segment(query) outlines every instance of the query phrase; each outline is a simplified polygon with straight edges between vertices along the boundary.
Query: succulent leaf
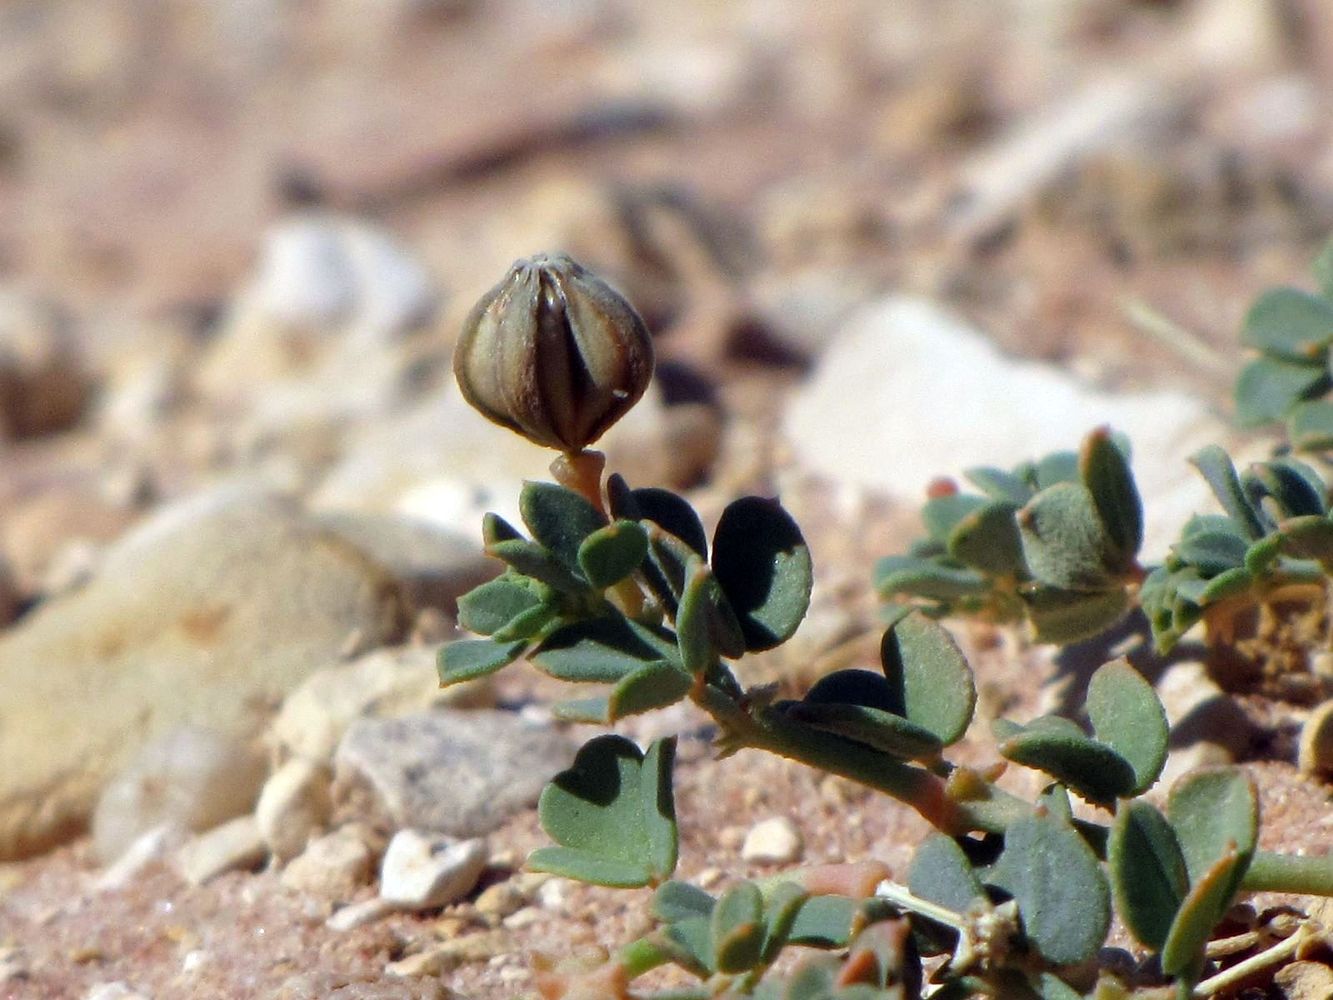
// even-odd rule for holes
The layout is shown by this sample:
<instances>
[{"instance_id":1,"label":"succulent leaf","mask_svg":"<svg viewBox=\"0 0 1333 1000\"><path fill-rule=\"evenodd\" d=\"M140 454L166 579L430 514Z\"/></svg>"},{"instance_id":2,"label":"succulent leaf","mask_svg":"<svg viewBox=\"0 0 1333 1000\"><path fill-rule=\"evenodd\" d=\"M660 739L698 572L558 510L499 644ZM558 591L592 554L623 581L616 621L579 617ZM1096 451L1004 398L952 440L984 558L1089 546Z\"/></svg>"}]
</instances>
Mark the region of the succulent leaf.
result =
<instances>
[{"instance_id":1,"label":"succulent leaf","mask_svg":"<svg viewBox=\"0 0 1333 1000\"><path fill-rule=\"evenodd\" d=\"M1252 542L1261 538L1265 533L1244 492L1232 461L1223 449L1215 445L1210 445L1196 453L1190 460L1201 473L1226 512Z\"/></svg>"},{"instance_id":2,"label":"succulent leaf","mask_svg":"<svg viewBox=\"0 0 1333 1000\"><path fill-rule=\"evenodd\" d=\"M522 539L521 533L502 517L494 513L486 513L483 517L483 544L488 547L500 542Z\"/></svg>"},{"instance_id":3,"label":"succulent leaf","mask_svg":"<svg viewBox=\"0 0 1333 1000\"><path fill-rule=\"evenodd\" d=\"M1226 853L1234 850L1245 864L1255 848L1258 824L1258 801L1253 783L1240 769L1232 767L1198 769L1185 775L1172 788L1168 800L1167 817L1176 833L1192 882L1196 882Z\"/></svg>"},{"instance_id":4,"label":"succulent leaf","mask_svg":"<svg viewBox=\"0 0 1333 1000\"><path fill-rule=\"evenodd\" d=\"M1104 631L1124 616L1131 606L1130 596L1124 587L1118 585L1109 589L1097 591L1074 591L1042 586L1034 587L1024 591L1021 596L1032 624L1037 642L1067 644L1089 638Z\"/></svg>"},{"instance_id":5,"label":"succulent leaf","mask_svg":"<svg viewBox=\"0 0 1333 1000\"><path fill-rule=\"evenodd\" d=\"M473 589L458 599L458 622L463 628L476 634L490 636L520 615L542 604L542 597L532 582L512 574L506 574Z\"/></svg>"},{"instance_id":6,"label":"succulent leaf","mask_svg":"<svg viewBox=\"0 0 1333 1000\"><path fill-rule=\"evenodd\" d=\"M562 627L545 637L531 657L532 663L550 676L569 681L616 682L633 673L645 664L677 656L675 644L663 633L617 615L576 622Z\"/></svg>"},{"instance_id":7,"label":"succulent leaf","mask_svg":"<svg viewBox=\"0 0 1333 1000\"><path fill-rule=\"evenodd\" d=\"M714 952L714 966L720 973L734 974L747 971L756 965L761 957L765 936L762 899L758 887L751 881L741 881L723 894L711 911L710 930Z\"/></svg>"},{"instance_id":8,"label":"succulent leaf","mask_svg":"<svg viewBox=\"0 0 1333 1000\"><path fill-rule=\"evenodd\" d=\"M522 641L506 643L496 642L490 639L460 640L446 644L441 648L438 659L438 669L441 685L446 686L470 680L491 674L519 658L528 643Z\"/></svg>"},{"instance_id":9,"label":"succulent leaf","mask_svg":"<svg viewBox=\"0 0 1333 1000\"><path fill-rule=\"evenodd\" d=\"M1018 506L1010 501L993 501L974 509L955 524L947 538L947 549L949 557L992 576L1012 576L1025 572L1020 536L1014 518Z\"/></svg>"},{"instance_id":10,"label":"succulent leaf","mask_svg":"<svg viewBox=\"0 0 1333 1000\"><path fill-rule=\"evenodd\" d=\"M1080 451L1080 476L1091 497L1109 547L1114 567L1124 572L1134 565L1143 540L1143 514L1142 503L1126 454L1114 440L1109 428L1101 428L1087 436Z\"/></svg>"},{"instance_id":11,"label":"succulent leaf","mask_svg":"<svg viewBox=\"0 0 1333 1000\"><path fill-rule=\"evenodd\" d=\"M1086 487L1073 483L1059 483L1045 489L1017 513L1017 520L1021 534L1025 560L1035 579L1048 586L1064 590L1099 591L1107 589L1113 582L1112 567L1116 565L1112 545L1103 528L1093 497Z\"/></svg>"},{"instance_id":12,"label":"succulent leaf","mask_svg":"<svg viewBox=\"0 0 1333 1000\"><path fill-rule=\"evenodd\" d=\"M1215 926L1228 909L1235 894L1235 887L1243 874L1244 860L1233 848L1224 852L1213 864L1194 879L1178 910L1161 949L1161 964L1164 972L1191 981L1196 979L1206 944Z\"/></svg>"},{"instance_id":13,"label":"succulent leaf","mask_svg":"<svg viewBox=\"0 0 1333 1000\"><path fill-rule=\"evenodd\" d=\"M641 565L648 552L647 532L636 522L622 519L592 532L581 543L577 552L577 566L592 587L599 589L610 587L631 574Z\"/></svg>"},{"instance_id":14,"label":"succulent leaf","mask_svg":"<svg viewBox=\"0 0 1333 1000\"><path fill-rule=\"evenodd\" d=\"M511 539L489 545L486 550L488 554L500 559L524 576L538 580L563 593L579 597L588 591L588 585L570 569L568 565L539 543L520 539Z\"/></svg>"},{"instance_id":15,"label":"succulent leaf","mask_svg":"<svg viewBox=\"0 0 1333 1000\"><path fill-rule=\"evenodd\" d=\"M944 544L959 523L988 504L986 499L974 495L953 493L928 499L921 509L922 518L930 538Z\"/></svg>"},{"instance_id":16,"label":"succulent leaf","mask_svg":"<svg viewBox=\"0 0 1333 1000\"><path fill-rule=\"evenodd\" d=\"M1333 521L1325 516L1308 516L1293 518L1280 524L1283 553L1298 559L1314 559L1325 565L1333 565Z\"/></svg>"},{"instance_id":17,"label":"succulent leaf","mask_svg":"<svg viewBox=\"0 0 1333 1000\"><path fill-rule=\"evenodd\" d=\"M889 687L902 706L901 714L912 723L934 734L942 745L948 746L961 738L972 718L976 703L976 692L971 669L956 643L942 626L917 612L902 617L885 631L880 648L881 666Z\"/></svg>"},{"instance_id":18,"label":"succulent leaf","mask_svg":"<svg viewBox=\"0 0 1333 1000\"><path fill-rule=\"evenodd\" d=\"M1263 293L1248 311L1241 334L1241 342L1266 354L1294 361L1320 359L1333 336L1333 305L1321 298L1293 288L1276 288Z\"/></svg>"},{"instance_id":19,"label":"succulent leaf","mask_svg":"<svg viewBox=\"0 0 1333 1000\"><path fill-rule=\"evenodd\" d=\"M535 541L550 551L570 570L578 570L578 553L584 539L607 524L607 518L585 498L571 490L553 483L529 481L525 483L520 493L519 504L521 515Z\"/></svg>"},{"instance_id":20,"label":"succulent leaf","mask_svg":"<svg viewBox=\"0 0 1333 1000\"><path fill-rule=\"evenodd\" d=\"M1019 727L998 719L994 727L1000 754L1009 760L1044 772L1094 803L1107 804L1128 794L1138 781L1133 765L1112 747L1089 737L1073 722L1054 716L1043 716Z\"/></svg>"},{"instance_id":21,"label":"succulent leaf","mask_svg":"<svg viewBox=\"0 0 1333 1000\"><path fill-rule=\"evenodd\" d=\"M1214 531L1206 530L1196 532L1181 539L1173 548L1180 560L1196 567L1200 573L1210 577L1244 565L1246 553L1249 547L1247 541L1233 531Z\"/></svg>"},{"instance_id":22,"label":"succulent leaf","mask_svg":"<svg viewBox=\"0 0 1333 1000\"><path fill-rule=\"evenodd\" d=\"M1107 851L1108 870L1117 912L1139 942L1155 950L1163 947L1180 906L1189 890L1188 872L1174 831L1164 817L1149 803L1140 800L1124 803L1118 810L1109 835Z\"/></svg>"},{"instance_id":23,"label":"succulent leaf","mask_svg":"<svg viewBox=\"0 0 1333 1000\"><path fill-rule=\"evenodd\" d=\"M962 912L979 900L986 899L986 893L968 858L953 838L936 832L929 836L916 850L909 870L908 885L913 894L957 912Z\"/></svg>"},{"instance_id":24,"label":"succulent leaf","mask_svg":"<svg viewBox=\"0 0 1333 1000\"><path fill-rule=\"evenodd\" d=\"M1280 358L1260 357L1245 366L1238 377L1234 391L1237 421L1242 427L1252 428L1283 419L1298 402L1323 394L1332 383L1323 364L1311 361L1292 361Z\"/></svg>"},{"instance_id":25,"label":"succulent leaf","mask_svg":"<svg viewBox=\"0 0 1333 1000\"><path fill-rule=\"evenodd\" d=\"M948 601L984 593L990 587L985 577L974 570L944 565L934 560L908 556L891 556L882 558L877 562L875 585L880 594L887 597L900 593L907 593L926 598Z\"/></svg>"},{"instance_id":26,"label":"succulent leaf","mask_svg":"<svg viewBox=\"0 0 1333 1000\"><path fill-rule=\"evenodd\" d=\"M1090 681L1085 704L1097 740L1111 747L1132 766L1136 781L1126 794L1139 795L1148 790L1157 779L1166 760L1169 735L1169 727L1165 711L1152 686L1126 659L1122 658L1104 665L1096 671Z\"/></svg>"},{"instance_id":27,"label":"succulent leaf","mask_svg":"<svg viewBox=\"0 0 1333 1000\"><path fill-rule=\"evenodd\" d=\"M1032 473L1036 489L1040 491L1061 483L1074 483L1080 481L1078 453L1070 451L1055 452L1043 458L1033 466Z\"/></svg>"},{"instance_id":28,"label":"succulent leaf","mask_svg":"<svg viewBox=\"0 0 1333 1000\"><path fill-rule=\"evenodd\" d=\"M693 917L709 917L716 902L715 898L702 889L692 884L673 879L665 882L658 886L654 893L651 906L653 914L660 922L669 923Z\"/></svg>"},{"instance_id":29,"label":"succulent leaf","mask_svg":"<svg viewBox=\"0 0 1333 1000\"><path fill-rule=\"evenodd\" d=\"M794 519L775 501L749 496L731 503L723 512L714 535L712 569L736 616L749 651L761 651L783 643L796 631L808 608L812 583L812 568L809 550Z\"/></svg>"},{"instance_id":30,"label":"succulent leaf","mask_svg":"<svg viewBox=\"0 0 1333 1000\"><path fill-rule=\"evenodd\" d=\"M964 476L993 500L1006 501L1020 507L1032 498L1034 491L1032 485L1021 476L997 468L987 467L979 467L965 471Z\"/></svg>"},{"instance_id":31,"label":"succulent leaf","mask_svg":"<svg viewBox=\"0 0 1333 1000\"><path fill-rule=\"evenodd\" d=\"M652 884L669 877L677 861L677 834L670 778L675 746L674 738L654 742L645 755L630 741L616 734L597 737L580 749L572 766L555 777L542 793L538 806L541 825L557 846L538 848L527 860L531 869L609 886L630 887Z\"/></svg>"},{"instance_id":32,"label":"succulent leaf","mask_svg":"<svg viewBox=\"0 0 1333 1000\"><path fill-rule=\"evenodd\" d=\"M680 540L702 558L707 559L708 552L706 531L697 514L687 501L664 488L636 488L631 492L634 508L638 511L634 519L651 521Z\"/></svg>"},{"instance_id":33,"label":"succulent leaf","mask_svg":"<svg viewBox=\"0 0 1333 1000\"><path fill-rule=\"evenodd\" d=\"M1292 445L1296 450L1310 452L1333 449L1333 404L1321 399L1297 403L1288 414L1287 435Z\"/></svg>"},{"instance_id":34,"label":"succulent leaf","mask_svg":"<svg viewBox=\"0 0 1333 1000\"><path fill-rule=\"evenodd\" d=\"M717 656L738 657L745 651L744 637L734 613L707 564L696 556L691 559L676 616L677 641L682 663L689 672L699 674L712 667Z\"/></svg>"},{"instance_id":35,"label":"succulent leaf","mask_svg":"<svg viewBox=\"0 0 1333 1000\"><path fill-rule=\"evenodd\" d=\"M858 905L846 897L830 895L826 896L809 896L801 906L792 924L788 939L794 944L823 948L843 948L851 937L858 912Z\"/></svg>"},{"instance_id":36,"label":"succulent leaf","mask_svg":"<svg viewBox=\"0 0 1333 1000\"><path fill-rule=\"evenodd\" d=\"M640 714L674 704L682 699L690 690L692 679L684 670L664 660L660 660L643 665L617 682L607 698L607 714L606 723L611 724L626 716Z\"/></svg>"},{"instance_id":37,"label":"succulent leaf","mask_svg":"<svg viewBox=\"0 0 1333 1000\"><path fill-rule=\"evenodd\" d=\"M1025 934L1045 959L1058 965L1083 961L1093 956L1104 941L1110 922L1110 898L1108 885L1095 855L1073 826L1057 817L1035 815L1010 824L1005 835L1005 847L988 880L1006 891L1018 902Z\"/></svg>"}]
</instances>

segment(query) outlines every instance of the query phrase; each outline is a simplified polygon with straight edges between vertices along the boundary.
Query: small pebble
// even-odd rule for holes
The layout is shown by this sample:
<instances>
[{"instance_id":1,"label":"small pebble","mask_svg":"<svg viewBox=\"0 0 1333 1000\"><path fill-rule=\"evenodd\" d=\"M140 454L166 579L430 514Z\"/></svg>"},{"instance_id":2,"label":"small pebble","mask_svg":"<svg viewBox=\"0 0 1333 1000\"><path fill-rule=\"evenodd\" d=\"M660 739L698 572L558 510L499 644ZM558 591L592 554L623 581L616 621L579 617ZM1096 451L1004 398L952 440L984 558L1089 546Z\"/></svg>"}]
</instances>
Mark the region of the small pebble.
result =
<instances>
[{"instance_id":1,"label":"small pebble","mask_svg":"<svg viewBox=\"0 0 1333 1000\"><path fill-rule=\"evenodd\" d=\"M94 984L85 996L85 1000L147 1000L142 994L136 991L123 982L118 981L106 983Z\"/></svg>"},{"instance_id":2,"label":"small pebble","mask_svg":"<svg viewBox=\"0 0 1333 1000\"><path fill-rule=\"evenodd\" d=\"M508 880L491 885L481 892L475 902L476 911L489 922L497 921L514 913L527 904L528 898L512 881Z\"/></svg>"},{"instance_id":3,"label":"small pebble","mask_svg":"<svg viewBox=\"0 0 1333 1000\"><path fill-rule=\"evenodd\" d=\"M302 852L311 836L321 830L328 821L332 808L330 793L331 775L327 769L302 758L292 758L272 774L264 784L255 811L255 816L262 834L272 854L280 861L290 860Z\"/></svg>"},{"instance_id":4,"label":"small pebble","mask_svg":"<svg viewBox=\"0 0 1333 1000\"><path fill-rule=\"evenodd\" d=\"M334 912L324 924L330 929L337 931L348 931L380 919L401 909L397 904L381 897L374 897L369 899L353 903Z\"/></svg>"},{"instance_id":5,"label":"small pebble","mask_svg":"<svg viewBox=\"0 0 1333 1000\"><path fill-rule=\"evenodd\" d=\"M344 827L310 841L304 852L292 860L282 872L281 881L284 886L294 891L309 893L330 899L347 899L372 879L375 853L359 831L352 827Z\"/></svg>"},{"instance_id":6,"label":"small pebble","mask_svg":"<svg viewBox=\"0 0 1333 1000\"><path fill-rule=\"evenodd\" d=\"M267 854L267 848L254 817L247 815L227 822L189 841L177 852L176 861L183 876L192 884L200 885L224 873L241 869L252 869L262 862Z\"/></svg>"},{"instance_id":7,"label":"small pebble","mask_svg":"<svg viewBox=\"0 0 1333 1000\"><path fill-rule=\"evenodd\" d=\"M141 834L118 859L104 870L94 882L94 888L99 891L116 891L127 887L152 864L162 861L185 835L181 829L169 823L164 823Z\"/></svg>"},{"instance_id":8,"label":"small pebble","mask_svg":"<svg viewBox=\"0 0 1333 1000\"><path fill-rule=\"evenodd\" d=\"M446 837L433 837L420 831L408 829L399 831L390 842L381 865L381 897L409 909L434 909L462 899L474 888L489 857L488 843L481 838L460 841Z\"/></svg>"},{"instance_id":9,"label":"small pebble","mask_svg":"<svg viewBox=\"0 0 1333 1000\"><path fill-rule=\"evenodd\" d=\"M1333 698L1317 706L1302 727L1299 744L1298 762L1301 773L1326 777L1333 776Z\"/></svg>"},{"instance_id":10,"label":"small pebble","mask_svg":"<svg viewBox=\"0 0 1333 1000\"><path fill-rule=\"evenodd\" d=\"M802 835L791 820L784 817L774 817L757 824L750 829L741 847L741 855L744 860L763 863L794 863L802 857L804 846Z\"/></svg>"}]
</instances>

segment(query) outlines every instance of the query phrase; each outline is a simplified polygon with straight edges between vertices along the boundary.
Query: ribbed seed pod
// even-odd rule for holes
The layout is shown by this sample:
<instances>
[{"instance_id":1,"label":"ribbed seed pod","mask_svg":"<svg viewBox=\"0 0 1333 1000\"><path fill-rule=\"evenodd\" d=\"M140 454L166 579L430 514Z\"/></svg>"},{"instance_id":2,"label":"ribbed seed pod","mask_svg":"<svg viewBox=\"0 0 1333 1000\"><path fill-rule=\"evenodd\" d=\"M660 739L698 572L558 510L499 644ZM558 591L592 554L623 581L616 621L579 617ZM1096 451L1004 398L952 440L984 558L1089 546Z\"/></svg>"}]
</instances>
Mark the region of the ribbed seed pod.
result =
<instances>
[{"instance_id":1,"label":"ribbed seed pod","mask_svg":"<svg viewBox=\"0 0 1333 1000\"><path fill-rule=\"evenodd\" d=\"M454 370L460 389L470 404L492 421L520 433L535 443L573 454L595 441L641 397L651 378L654 362L650 333L632 306L606 283L565 255L539 255L515 262L503 280L480 299L467 318L454 352Z\"/></svg>"}]
</instances>

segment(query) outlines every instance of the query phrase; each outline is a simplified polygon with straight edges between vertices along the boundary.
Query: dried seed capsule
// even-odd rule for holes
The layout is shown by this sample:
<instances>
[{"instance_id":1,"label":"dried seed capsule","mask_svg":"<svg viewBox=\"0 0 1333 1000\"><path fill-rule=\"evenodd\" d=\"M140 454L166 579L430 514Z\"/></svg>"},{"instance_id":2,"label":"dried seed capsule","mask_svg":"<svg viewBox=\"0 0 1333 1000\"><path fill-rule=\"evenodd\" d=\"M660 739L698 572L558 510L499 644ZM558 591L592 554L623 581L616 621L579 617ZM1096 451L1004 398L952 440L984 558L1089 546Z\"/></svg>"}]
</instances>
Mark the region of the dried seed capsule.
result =
<instances>
[{"instance_id":1,"label":"dried seed capsule","mask_svg":"<svg viewBox=\"0 0 1333 1000\"><path fill-rule=\"evenodd\" d=\"M518 432L535 443L573 454L593 443L643 395L653 373L653 349L648 329L629 303L608 285L565 255L539 255L516 262L503 280L480 300L466 320L454 353L454 369L461 391L471 405L494 422Z\"/></svg>"}]
</instances>

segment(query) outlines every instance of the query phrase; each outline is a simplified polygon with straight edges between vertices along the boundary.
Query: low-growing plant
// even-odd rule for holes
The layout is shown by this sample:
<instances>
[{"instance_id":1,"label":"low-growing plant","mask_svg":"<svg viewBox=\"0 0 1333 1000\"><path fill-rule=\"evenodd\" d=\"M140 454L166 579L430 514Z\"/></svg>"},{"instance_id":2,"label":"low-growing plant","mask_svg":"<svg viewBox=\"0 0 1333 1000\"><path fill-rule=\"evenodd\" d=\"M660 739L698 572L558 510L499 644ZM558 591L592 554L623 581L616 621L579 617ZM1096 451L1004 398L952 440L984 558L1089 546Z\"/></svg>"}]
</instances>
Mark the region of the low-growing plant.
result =
<instances>
[{"instance_id":1,"label":"low-growing plant","mask_svg":"<svg viewBox=\"0 0 1333 1000\"><path fill-rule=\"evenodd\" d=\"M1124 659L1107 663L1091 678L1082 720L1047 716L992 725L999 757L1044 775L1043 793L1030 803L994 783L1003 765L979 770L950 761L947 754L973 723L977 693L969 663L934 616L961 610L1001 621L1032 620L1040 637L1064 641L1105 628L1149 588L1162 641L1213 604L1199 589L1241 567L1255 595L1297 583L1318 532L1292 523L1328 513L1310 506L1314 483L1286 459L1245 481L1212 458L1199 460L1210 480L1224 481L1228 518L1202 522L1194 535L1223 534L1239 563L1205 562L1206 544L1183 548L1155 582L1138 564L1143 518L1124 441L1098 430L1080 451L1008 472L981 469L969 475L979 496L940 485L926 506L930 538L881 571L881 587L912 594L921 607L894 606L874 669L842 669L821 678L797 700L742 684L732 662L789 640L807 611L812 583L811 557L798 525L776 500L746 496L725 507L711 536L685 498L603 475L603 458L587 448L643 389L650 372L651 342L624 300L565 257L521 261L472 314L455 359L461 387L489 417L559 451L551 483L528 482L519 497L522 529L490 514L483 523L484 545L506 570L459 600L459 623L481 637L447 644L439 657L442 684L490 674L520 659L555 679L599 686L598 694L558 703L558 718L604 724L688 699L712 717L720 754L756 747L860 783L912 807L937 830L919 846L904 882L878 862L813 867L733 884L717 896L674 878L679 848L672 780L674 738L641 747L617 734L595 736L540 797L539 819L553 843L532 853L529 868L611 887L654 886L651 931L597 961L538 962L538 990L549 999L756 997L772 1000L957 1000L972 996L1048 999L1211 996L1296 953L1314 932L1297 921L1246 960L1221 969L1210 941L1240 893L1259 890L1333 894L1333 860L1259 852L1257 791L1239 767L1208 768L1188 774L1173 787L1163 810L1142 798L1163 770L1168 736L1167 719L1151 685ZM1132 983L1097 964L1114 914L1155 961ZM664 964L684 970L697 984L642 992L635 981ZM1101 808L1109 824L1076 816L1073 798ZM1276 553L1261 564L1248 553L1272 535Z\"/></svg>"}]
</instances>

